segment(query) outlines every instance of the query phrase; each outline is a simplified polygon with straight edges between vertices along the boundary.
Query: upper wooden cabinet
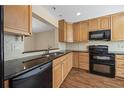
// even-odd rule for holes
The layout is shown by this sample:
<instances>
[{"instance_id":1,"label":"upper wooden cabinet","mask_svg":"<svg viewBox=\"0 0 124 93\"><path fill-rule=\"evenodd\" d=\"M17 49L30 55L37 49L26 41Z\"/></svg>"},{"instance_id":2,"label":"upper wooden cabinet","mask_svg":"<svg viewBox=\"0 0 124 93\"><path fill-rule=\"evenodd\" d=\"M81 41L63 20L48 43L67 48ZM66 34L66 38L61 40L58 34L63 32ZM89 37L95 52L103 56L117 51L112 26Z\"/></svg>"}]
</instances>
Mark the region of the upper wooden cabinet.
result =
<instances>
[{"instance_id":1,"label":"upper wooden cabinet","mask_svg":"<svg viewBox=\"0 0 124 93\"><path fill-rule=\"evenodd\" d=\"M124 12L120 13L119 13L112 15L112 40L124 40Z\"/></svg>"},{"instance_id":2,"label":"upper wooden cabinet","mask_svg":"<svg viewBox=\"0 0 124 93\"><path fill-rule=\"evenodd\" d=\"M98 30L100 30L111 29L111 16L105 16L98 18Z\"/></svg>"},{"instance_id":3,"label":"upper wooden cabinet","mask_svg":"<svg viewBox=\"0 0 124 93\"><path fill-rule=\"evenodd\" d=\"M67 28L67 24L64 20L60 20L59 23L59 42L66 42L66 36L67 38L66 34Z\"/></svg>"},{"instance_id":4,"label":"upper wooden cabinet","mask_svg":"<svg viewBox=\"0 0 124 93\"><path fill-rule=\"evenodd\" d=\"M93 31L102 30L111 29L111 16L105 16L97 18L94 19L90 19L89 22L89 31Z\"/></svg>"},{"instance_id":5,"label":"upper wooden cabinet","mask_svg":"<svg viewBox=\"0 0 124 93\"><path fill-rule=\"evenodd\" d=\"M94 31L98 30L98 19L90 19L89 22L89 31Z\"/></svg>"},{"instance_id":6,"label":"upper wooden cabinet","mask_svg":"<svg viewBox=\"0 0 124 93\"><path fill-rule=\"evenodd\" d=\"M81 41L80 38L81 38L80 35L81 35L80 30L80 22L76 23L74 23L73 26L73 32L74 30L73 34L73 38L74 42L80 42Z\"/></svg>"},{"instance_id":7,"label":"upper wooden cabinet","mask_svg":"<svg viewBox=\"0 0 124 93\"><path fill-rule=\"evenodd\" d=\"M67 27L66 36L66 42L73 42L73 25L71 23L67 23Z\"/></svg>"},{"instance_id":8,"label":"upper wooden cabinet","mask_svg":"<svg viewBox=\"0 0 124 93\"><path fill-rule=\"evenodd\" d=\"M80 30L81 33L80 38L83 42L87 42L88 40L88 21L82 21L81 24L81 29L80 27L81 31Z\"/></svg>"},{"instance_id":9,"label":"upper wooden cabinet","mask_svg":"<svg viewBox=\"0 0 124 93\"><path fill-rule=\"evenodd\" d=\"M25 5L5 5L4 8L4 30L5 32L9 32L14 34L25 35L31 35L32 29L31 30L32 26L32 10L31 6Z\"/></svg>"}]
</instances>

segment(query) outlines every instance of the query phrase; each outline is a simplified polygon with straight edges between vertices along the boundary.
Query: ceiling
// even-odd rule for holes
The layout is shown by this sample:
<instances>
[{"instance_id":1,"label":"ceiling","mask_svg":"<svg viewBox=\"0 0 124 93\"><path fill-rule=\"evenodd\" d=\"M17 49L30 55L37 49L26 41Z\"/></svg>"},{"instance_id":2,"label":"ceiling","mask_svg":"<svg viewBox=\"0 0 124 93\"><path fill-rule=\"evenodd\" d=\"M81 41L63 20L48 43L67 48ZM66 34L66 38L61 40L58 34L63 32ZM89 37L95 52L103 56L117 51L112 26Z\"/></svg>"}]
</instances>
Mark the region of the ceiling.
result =
<instances>
[{"instance_id":1,"label":"ceiling","mask_svg":"<svg viewBox=\"0 0 124 93\"><path fill-rule=\"evenodd\" d=\"M124 11L124 5L43 5L43 7L47 9L56 19L61 20L59 19L64 19L69 22L76 22L82 20L86 20L88 19L97 17L106 15L122 11ZM77 13L80 12L81 14L82 15L78 16L75 14ZM57 9L54 9L55 8Z\"/></svg>"},{"instance_id":2,"label":"ceiling","mask_svg":"<svg viewBox=\"0 0 124 93\"><path fill-rule=\"evenodd\" d=\"M35 32L40 32L49 31L53 31L55 28L51 25L45 23L41 21L40 21L37 19L33 17L32 18L32 31Z\"/></svg>"}]
</instances>

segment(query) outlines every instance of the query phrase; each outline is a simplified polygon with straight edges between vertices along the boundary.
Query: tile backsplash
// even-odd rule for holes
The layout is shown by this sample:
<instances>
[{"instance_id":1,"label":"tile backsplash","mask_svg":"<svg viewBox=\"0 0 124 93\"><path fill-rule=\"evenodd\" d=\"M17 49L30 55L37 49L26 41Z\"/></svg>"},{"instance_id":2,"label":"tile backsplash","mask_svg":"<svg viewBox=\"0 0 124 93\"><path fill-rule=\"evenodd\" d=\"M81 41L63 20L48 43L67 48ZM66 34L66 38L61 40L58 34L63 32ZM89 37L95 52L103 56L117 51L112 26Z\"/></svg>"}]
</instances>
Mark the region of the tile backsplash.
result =
<instances>
[{"instance_id":1,"label":"tile backsplash","mask_svg":"<svg viewBox=\"0 0 124 93\"><path fill-rule=\"evenodd\" d=\"M66 49L73 50L87 50L89 45L108 45L109 49L109 51L112 51L119 52L117 51L121 52L119 51L124 52L124 41L90 41L87 43L66 43Z\"/></svg>"}]
</instances>

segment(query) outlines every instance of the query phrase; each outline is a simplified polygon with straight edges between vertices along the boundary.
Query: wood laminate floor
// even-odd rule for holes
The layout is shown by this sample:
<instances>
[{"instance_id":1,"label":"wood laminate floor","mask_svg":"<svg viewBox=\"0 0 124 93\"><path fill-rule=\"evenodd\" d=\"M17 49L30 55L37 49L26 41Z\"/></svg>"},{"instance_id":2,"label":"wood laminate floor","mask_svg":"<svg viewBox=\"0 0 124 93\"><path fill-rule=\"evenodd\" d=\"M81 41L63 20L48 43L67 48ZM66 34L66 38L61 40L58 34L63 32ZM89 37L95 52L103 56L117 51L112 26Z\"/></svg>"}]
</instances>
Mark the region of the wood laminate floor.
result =
<instances>
[{"instance_id":1,"label":"wood laminate floor","mask_svg":"<svg viewBox=\"0 0 124 93\"><path fill-rule=\"evenodd\" d=\"M124 80L119 80L114 78L110 78L97 75L89 73L87 71L80 69L72 68L72 69L64 81L60 87L63 88L123 88L124 86Z\"/></svg>"}]
</instances>

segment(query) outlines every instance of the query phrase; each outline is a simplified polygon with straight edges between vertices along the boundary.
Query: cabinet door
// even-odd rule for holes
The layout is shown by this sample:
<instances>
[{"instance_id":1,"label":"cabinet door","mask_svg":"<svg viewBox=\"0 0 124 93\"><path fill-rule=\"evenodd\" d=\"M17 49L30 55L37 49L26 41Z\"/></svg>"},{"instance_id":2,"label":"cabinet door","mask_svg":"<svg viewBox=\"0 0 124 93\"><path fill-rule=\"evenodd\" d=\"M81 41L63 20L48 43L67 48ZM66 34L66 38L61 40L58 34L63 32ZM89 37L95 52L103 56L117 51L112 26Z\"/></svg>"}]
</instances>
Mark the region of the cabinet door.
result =
<instances>
[{"instance_id":1,"label":"cabinet door","mask_svg":"<svg viewBox=\"0 0 124 93\"><path fill-rule=\"evenodd\" d=\"M67 54L67 61L68 65L67 70L68 68L67 72L69 73L72 68L72 61L73 63L72 59L73 61L72 57L72 53L68 53L70 54Z\"/></svg>"},{"instance_id":2,"label":"cabinet door","mask_svg":"<svg viewBox=\"0 0 124 93\"><path fill-rule=\"evenodd\" d=\"M62 82L62 64L59 64L54 67L53 68L53 87L55 88L59 88Z\"/></svg>"},{"instance_id":3,"label":"cabinet door","mask_svg":"<svg viewBox=\"0 0 124 93\"><path fill-rule=\"evenodd\" d=\"M79 53L79 68L87 70L89 70L89 54L87 53Z\"/></svg>"},{"instance_id":4,"label":"cabinet door","mask_svg":"<svg viewBox=\"0 0 124 93\"><path fill-rule=\"evenodd\" d=\"M32 26L31 27L32 21L32 11L31 6L25 5L5 5L4 8L4 31L16 34L29 35L31 34L31 30Z\"/></svg>"},{"instance_id":5,"label":"cabinet door","mask_svg":"<svg viewBox=\"0 0 124 93\"><path fill-rule=\"evenodd\" d=\"M65 79L68 73L68 62L67 57L64 61L63 59L63 81ZM65 54L65 56L66 56L66 55Z\"/></svg>"},{"instance_id":6,"label":"cabinet door","mask_svg":"<svg viewBox=\"0 0 124 93\"><path fill-rule=\"evenodd\" d=\"M72 24L68 23L67 24L67 31L66 32L67 36L67 40L65 41L69 42L73 42L73 28Z\"/></svg>"},{"instance_id":7,"label":"cabinet door","mask_svg":"<svg viewBox=\"0 0 124 93\"><path fill-rule=\"evenodd\" d=\"M78 68L79 68L79 53L77 52L73 52L73 67Z\"/></svg>"},{"instance_id":8,"label":"cabinet door","mask_svg":"<svg viewBox=\"0 0 124 93\"><path fill-rule=\"evenodd\" d=\"M67 25L65 21L64 20L60 20L59 23L59 42L66 42L66 38L67 36L66 35Z\"/></svg>"},{"instance_id":9,"label":"cabinet door","mask_svg":"<svg viewBox=\"0 0 124 93\"><path fill-rule=\"evenodd\" d=\"M98 30L98 19L93 19L89 20L89 31L94 31Z\"/></svg>"},{"instance_id":10,"label":"cabinet door","mask_svg":"<svg viewBox=\"0 0 124 93\"><path fill-rule=\"evenodd\" d=\"M99 24L99 30L102 30L111 29L111 17L109 16L106 16L98 18Z\"/></svg>"},{"instance_id":11,"label":"cabinet door","mask_svg":"<svg viewBox=\"0 0 124 93\"><path fill-rule=\"evenodd\" d=\"M122 13L120 13L112 15L112 40L124 40L124 12Z\"/></svg>"},{"instance_id":12,"label":"cabinet door","mask_svg":"<svg viewBox=\"0 0 124 93\"><path fill-rule=\"evenodd\" d=\"M79 42L80 40L80 23L74 23L73 26L74 33L73 31L74 35L73 36L74 42Z\"/></svg>"},{"instance_id":13,"label":"cabinet door","mask_svg":"<svg viewBox=\"0 0 124 93\"><path fill-rule=\"evenodd\" d=\"M81 41L87 42L88 40L88 22L87 21L83 21L82 23L81 21L81 37L80 40L81 38L80 42Z\"/></svg>"}]
</instances>

